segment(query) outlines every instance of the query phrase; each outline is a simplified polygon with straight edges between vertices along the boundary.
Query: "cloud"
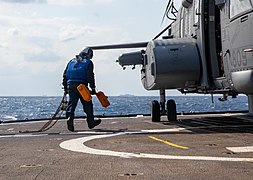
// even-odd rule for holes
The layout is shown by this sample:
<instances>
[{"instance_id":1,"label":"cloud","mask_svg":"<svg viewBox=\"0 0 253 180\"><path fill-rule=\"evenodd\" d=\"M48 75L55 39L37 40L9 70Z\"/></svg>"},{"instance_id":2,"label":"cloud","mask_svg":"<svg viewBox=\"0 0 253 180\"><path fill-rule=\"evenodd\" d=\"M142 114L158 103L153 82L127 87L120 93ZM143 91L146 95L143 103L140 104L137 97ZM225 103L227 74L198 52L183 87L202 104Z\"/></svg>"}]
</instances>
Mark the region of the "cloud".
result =
<instances>
[{"instance_id":1,"label":"cloud","mask_svg":"<svg viewBox=\"0 0 253 180\"><path fill-rule=\"evenodd\" d=\"M59 5L72 6L85 5L93 3L110 3L114 0L47 0L48 2L48 4Z\"/></svg>"},{"instance_id":2,"label":"cloud","mask_svg":"<svg viewBox=\"0 0 253 180\"><path fill-rule=\"evenodd\" d=\"M11 28L8 30L8 34L11 36L19 35L21 31L20 30L19 28L15 27L13 28Z\"/></svg>"},{"instance_id":3,"label":"cloud","mask_svg":"<svg viewBox=\"0 0 253 180\"><path fill-rule=\"evenodd\" d=\"M0 50L2 48L3 49L6 47L2 44L0 44Z\"/></svg>"},{"instance_id":4,"label":"cloud","mask_svg":"<svg viewBox=\"0 0 253 180\"><path fill-rule=\"evenodd\" d=\"M62 29L60 34L59 35L59 39L62 41L68 42L69 41L75 40L83 36L86 36L94 32L95 30L94 28L86 26L84 27L72 24L70 24L66 27L65 27Z\"/></svg>"},{"instance_id":5,"label":"cloud","mask_svg":"<svg viewBox=\"0 0 253 180\"><path fill-rule=\"evenodd\" d=\"M70 6L74 6L85 5L93 3L110 3L114 0L0 0L0 2L11 3L28 4L36 3L39 4L45 4L47 3L53 5L57 5Z\"/></svg>"},{"instance_id":6,"label":"cloud","mask_svg":"<svg viewBox=\"0 0 253 180\"><path fill-rule=\"evenodd\" d=\"M45 86L51 83L60 84L63 70L65 69L67 63L75 54L80 52L84 46L104 44L120 42L128 42L132 39L127 32L117 24L108 24L103 21L104 17L96 18L89 13L94 12L79 11L72 14L73 9L66 11L66 7L58 7L45 4L33 4L44 1L24 1L19 0L24 4L15 4L17 1L12 1L8 4L0 5L1 14L0 15L0 42L0 59L1 63L0 70L0 78L3 84L11 82L15 85L21 81L31 82L31 80L45 82ZM128 77L128 73L122 72L120 67L114 62L120 53L118 49L115 51L97 51L94 53L95 67L98 85L104 90L109 83L104 81L105 75L109 78L119 78L121 82L123 78L116 77L115 74L121 71L121 76ZM92 3L93 7L95 3L110 2L110 0L102 1L91 1L70 0L66 1L58 0L53 2L59 5L63 2L67 4L84 3ZM50 90L46 89L45 94L50 94ZM47 4L54 3L50 0L47 0ZM54 14L51 11L52 9L56 9ZM38 15L30 15L35 12ZM12 94L6 91L4 94ZM25 89L26 84L21 87ZM113 86L112 92L116 89ZM104 3L99 5L104 7ZM64 13L60 14L60 9ZM60 87L55 87L51 89L56 89ZM48 7L50 11L46 11ZM136 81L140 81L138 77ZM3 94L2 89L0 93Z\"/></svg>"},{"instance_id":7,"label":"cloud","mask_svg":"<svg viewBox=\"0 0 253 180\"><path fill-rule=\"evenodd\" d=\"M48 50L44 50L46 51L43 51L39 53L28 53L24 55L24 57L26 61L35 62L53 62L58 61L62 59L62 57L60 57L57 53L53 53L55 52Z\"/></svg>"},{"instance_id":8,"label":"cloud","mask_svg":"<svg viewBox=\"0 0 253 180\"><path fill-rule=\"evenodd\" d=\"M45 3L48 1L46 0L0 0L0 2L11 3L18 3L22 4L35 3Z\"/></svg>"}]
</instances>

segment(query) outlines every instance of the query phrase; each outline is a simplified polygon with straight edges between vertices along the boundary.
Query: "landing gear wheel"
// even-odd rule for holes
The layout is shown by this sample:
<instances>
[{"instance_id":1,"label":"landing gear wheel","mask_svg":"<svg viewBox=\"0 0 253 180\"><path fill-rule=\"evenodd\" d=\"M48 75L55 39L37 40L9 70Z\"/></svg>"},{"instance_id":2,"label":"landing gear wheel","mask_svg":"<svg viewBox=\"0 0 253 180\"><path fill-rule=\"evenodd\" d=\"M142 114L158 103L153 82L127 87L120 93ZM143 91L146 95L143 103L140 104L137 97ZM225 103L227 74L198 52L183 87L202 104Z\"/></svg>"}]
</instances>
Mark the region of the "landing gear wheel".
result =
<instances>
[{"instance_id":1,"label":"landing gear wheel","mask_svg":"<svg viewBox=\"0 0 253 180\"><path fill-rule=\"evenodd\" d=\"M160 105L158 101L154 100L153 102L152 100L151 113L152 122L160 122Z\"/></svg>"},{"instance_id":2,"label":"landing gear wheel","mask_svg":"<svg viewBox=\"0 0 253 180\"><path fill-rule=\"evenodd\" d=\"M168 121L177 121L177 117L176 106L175 101L171 99L172 100L168 100L167 103L167 117Z\"/></svg>"}]
</instances>

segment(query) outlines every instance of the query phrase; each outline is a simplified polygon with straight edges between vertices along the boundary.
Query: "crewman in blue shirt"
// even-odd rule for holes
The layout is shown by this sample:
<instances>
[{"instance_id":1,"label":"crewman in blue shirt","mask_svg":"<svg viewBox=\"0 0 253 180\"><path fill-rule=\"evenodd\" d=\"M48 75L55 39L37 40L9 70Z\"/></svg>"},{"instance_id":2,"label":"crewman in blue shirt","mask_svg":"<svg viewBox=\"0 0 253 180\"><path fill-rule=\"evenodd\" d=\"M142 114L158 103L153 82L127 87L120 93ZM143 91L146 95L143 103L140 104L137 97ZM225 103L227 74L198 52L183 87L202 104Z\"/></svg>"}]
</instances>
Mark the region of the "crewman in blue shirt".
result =
<instances>
[{"instance_id":1,"label":"crewman in blue shirt","mask_svg":"<svg viewBox=\"0 0 253 180\"><path fill-rule=\"evenodd\" d=\"M93 104L92 101L86 102L82 97L77 89L77 88L80 84L84 84L88 89L88 83L91 90L92 88L91 94L96 94L95 86L94 71L93 73L94 66L92 61L91 60L93 56L93 51L91 48L87 47L87 48L83 49L76 57L70 60L63 74L63 82L64 90L67 95L68 92L69 96L69 100L66 112L66 117L68 118L67 123L67 127L69 131L74 131L74 114L79 98L83 106L83 109L87 116L87 123L89 128L91 129L100 124L101 120L100 119L96 120L94 120L93 108Z\"/></svg>"}]
</instances>

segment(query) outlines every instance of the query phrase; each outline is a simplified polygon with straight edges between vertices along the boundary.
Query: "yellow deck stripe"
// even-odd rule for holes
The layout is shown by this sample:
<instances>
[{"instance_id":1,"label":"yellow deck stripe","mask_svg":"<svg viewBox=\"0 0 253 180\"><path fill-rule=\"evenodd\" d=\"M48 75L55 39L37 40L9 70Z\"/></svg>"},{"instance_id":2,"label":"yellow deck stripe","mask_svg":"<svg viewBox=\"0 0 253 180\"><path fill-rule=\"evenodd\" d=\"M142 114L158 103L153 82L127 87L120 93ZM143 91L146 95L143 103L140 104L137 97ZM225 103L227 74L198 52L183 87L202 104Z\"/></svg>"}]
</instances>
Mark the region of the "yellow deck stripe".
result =
<instances>
[{"instance_id":1,"label":"yellow deck stripe","mask_svg":"<svg viewBox=\"0 0 253 180\"><path fill-rule=\"evenodd\" d=\"M162 140L153 136L149 136L149 138L150 138L157 141L161 142L174 147L182 149L186 149L186 150L190 148L183 146L182 146L169 142L165 140Z\"/></svg>"}]
</instances>

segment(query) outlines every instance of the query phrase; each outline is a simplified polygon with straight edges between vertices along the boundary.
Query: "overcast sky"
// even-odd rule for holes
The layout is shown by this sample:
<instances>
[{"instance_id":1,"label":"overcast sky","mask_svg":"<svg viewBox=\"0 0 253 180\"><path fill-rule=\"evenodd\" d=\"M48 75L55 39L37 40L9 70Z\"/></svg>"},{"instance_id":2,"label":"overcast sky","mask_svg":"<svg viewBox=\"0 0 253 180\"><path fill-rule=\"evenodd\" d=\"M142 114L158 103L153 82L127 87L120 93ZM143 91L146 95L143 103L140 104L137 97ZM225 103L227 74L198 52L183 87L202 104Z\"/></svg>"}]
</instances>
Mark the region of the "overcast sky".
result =
<instances>
[{"instance_id":1,"label":"overcast sky","mask_svg":"<svg viewBox=\"0 0 253 180\"><path fill-rule=\"evenodd\" d=\"M146 41L150 40L164 28L168 22L161 26L161 22L168 0L0 0L0 77L1 86L0 91L0 96L7 96L62 95L63 91L61 88L62 74L68 61L82 50L83 47L90 45L113 44L118 43ZM96 85L98 90L102 90L108 95L134 94L135 95L158 95L158 91L146 91L143 87L140 78L140 68L136 68L133 72L130 67L123 71L121 67L115 61L122 52L127 52L130 50L111 50L109 51L98 51L94 52L94 58ZM178 0L177 3L182 2Z\"/></svg>"}]
</instances>

